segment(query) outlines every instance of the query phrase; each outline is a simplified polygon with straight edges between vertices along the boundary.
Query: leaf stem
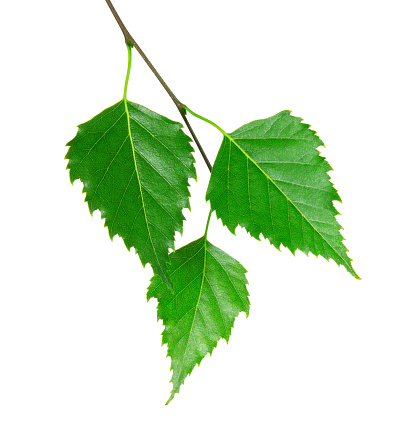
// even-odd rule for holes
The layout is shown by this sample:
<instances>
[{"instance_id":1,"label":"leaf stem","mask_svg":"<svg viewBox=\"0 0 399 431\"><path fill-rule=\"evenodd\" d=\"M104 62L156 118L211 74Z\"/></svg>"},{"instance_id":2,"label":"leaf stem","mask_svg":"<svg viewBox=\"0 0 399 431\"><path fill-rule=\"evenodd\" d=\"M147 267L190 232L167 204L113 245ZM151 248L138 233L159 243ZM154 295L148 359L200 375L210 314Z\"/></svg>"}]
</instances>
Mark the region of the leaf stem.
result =
<instances>
[{"instance_id":1,"label":"leaf stem","mask_svg":"<svg viewBox=\"0 0 399 431\"><path fill-rule=\"evenodd\" d=\"M207 236L209 224L210 223L211 215L213 211L212 208L209 213L206 225L206 227L204 235L205 241L207 240Z\"/></svg>"},{"instance_id":2,"label":"leaf stem","mask_svg":"<svg viewBox=\"0 0 399 431\"><path fill-rule=\"evenodd\" d=\"M184 106L177 98L150 61L126 28L114 7L111 0L105 0L110 9L122 32L125 38L125 43L135 48L150 69L157 78L176 106L179 112L182 117L184 122L189 130L210 172L212 171L212 166L190 124L187 118L186 113Z\"/></svg>"},{"instance_id":3,"label":"leaf stem","mask_svg":"<svg viewBox=\"0 0 399 431\"><path fill-rule=\"evenodd\" d=\"M126 43L126 44L128 51L128 66L127 71L124 88L123 99L123 100L127 100L127 91L129 80L131 68L132 56L131 48L130 44Z\"/></svg>"},{"instance_id":4,"label":"leaf stem","mask_svg":"<svg viewBox=\"0 0 399 431\"><path fill-rule=\"evenodd\" d=\"M184 109L194 116L210 124L218 130L225 136L227 137L229 136L222 128L212 121L194 112L186 106L184 106Z\"/></svg>"}]
</instances>

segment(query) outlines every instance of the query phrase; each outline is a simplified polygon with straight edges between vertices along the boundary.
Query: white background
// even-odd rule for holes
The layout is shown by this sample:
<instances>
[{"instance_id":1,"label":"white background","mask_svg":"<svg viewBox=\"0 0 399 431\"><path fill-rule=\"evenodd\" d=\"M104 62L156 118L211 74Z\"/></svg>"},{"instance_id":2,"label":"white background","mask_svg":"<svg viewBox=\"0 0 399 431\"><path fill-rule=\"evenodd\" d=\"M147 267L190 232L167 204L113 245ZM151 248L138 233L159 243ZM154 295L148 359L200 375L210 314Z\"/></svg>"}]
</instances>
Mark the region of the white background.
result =
<instances>
[{"instance_id":1,"label":"white background","mask_svg":"<svg viewBox=\"0 0 399 431\"><path fill-rule=\"evenodd\" d=\"M238 228L236 238L213 216L208 239L240 261L248 270L251 310L249 318L238 316L228 347L224 341L192 372L171 404L165 407L171 386L170 360L161 344L162 323L156 321L156 303L145 299L151 268L143 269L135 252L128 253L119 237L111 242L98 212L91 218L78 181L71 187L64 158L68 141L74 137L78 126L121 98L128 58L122 35L104 1L6 1L0 16L1 56L1 147L0 398L0 427L1 431L204 430L399 431L399 402L398 163L398 46L399 34L395 1L220 1L149 1L115 0L115 5L130 31L179 98L190 107L230 132L245 123L288 109L312 125L327 146L322 151L334 168L331 177L344 202L337 205L349 253L363 281L357 281L333 262L299 253L294 257L286 248L279 252L265 240L258 242ZM180 122L175 106L135 52L128 98ZM185 211L184 237L177 236L177 248L203 235L208 207L204 200L209 173L197 152L198 183L192 182L192 212ZM191 121L212 162L221 140L220 133L196 118Z\"/></svg>"}]
</instances>

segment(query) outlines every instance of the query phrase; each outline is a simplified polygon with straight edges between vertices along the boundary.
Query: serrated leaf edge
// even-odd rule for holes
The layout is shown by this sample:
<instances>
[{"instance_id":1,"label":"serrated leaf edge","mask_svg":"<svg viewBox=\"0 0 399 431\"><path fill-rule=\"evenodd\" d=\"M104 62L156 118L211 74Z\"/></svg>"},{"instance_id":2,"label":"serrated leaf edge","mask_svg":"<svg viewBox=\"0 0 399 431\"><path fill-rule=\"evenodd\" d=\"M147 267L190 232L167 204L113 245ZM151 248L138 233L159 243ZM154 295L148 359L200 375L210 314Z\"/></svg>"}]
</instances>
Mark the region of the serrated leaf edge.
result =
<instances>
[{"instance_id":1,"label":"serrated leaf edge","mask_svg":"<svg viewBox=\"0 0 399 431\"><path fill-rule=\"evenodd\" d=\"M203 246L199 249L195 255L191 256L189 260L195 257L199 253L204 249L204 263L202 272L203 272L200 292L199 293L195 312L190 330L183 359L183 363L186 355L187 349L193 328L201 297L205 278L206 260L206 252L210 253L213 258L219 263L218 259L209 252L206 245L208 242L206 236L199 239L205 240ZM234 327L235 320L243 311L248 319L250 303L248 299L248 309L239 311L233 314L233 321L232 325L226 332L226 337L220 336L216 343L204 357L195 362L198 368L200 364L208 355L211 356L214 350L222 339L224 339L227 345ZM157 311L157 321L161 320L164 330L162 333L162 340L161 345L167 345L167 342L163 338L164 333L167 328L163 318L159 317L159 309L160 303L158 298L153 294L160 285L164 282L160 279L158 284L151 292L151 296L147 292L147 302L152 298L156 298L158 300ZM184 384L186 377L191 375L195 367L195 365L184 379L182 383L175 389L172 388L171 394L165 405L168 405L174 398L174 396L180 392L180 387ZM248 286L248 281L245 275L248 271L238 262L243 269L244 270L245 286ZM170 276L188 262L188 260L181 265L169 274ZM170 370L172 374L171 380L169 382L173 384L173 373L174 371L171 364ZM245 306L244 302L237 290L237 294ZM183 366L182 364L178 378L180 377ZM172 361L172 358L168 351L166 357L170 357ZM172 264L169 260L168 267ZM228 278L231 277L227 274ZM234 287L234 283L231 283ZM226 273L223 266L222 267Z\"/></svg>"},{"instance_id":2,"label":"serrated leaf edge","mask_svg":"<svg viewBox=\"0 0 399 431\"><path fill-rule=\"evenodd\" d=\"M272 182L274 186L278 189L291 204L306 221L328 245L342 260L345 263L337 263L338 266L342 265L347 269L349 273L357 279L361 279L354 270L351 264L347 264L342 256L319 231L307 218L299 209L295 204L273 180L257 163L253 158L249 156L230 134L225 132L219 128L223 134L230 142L229 152L231 149L231 143L234 143L236 146L244 155L248 159L258 168L268 181ZM210 202L211 209L215 211L217 218L221 220L223 225L226 226L235 236L235 231L231 231L227 225L219 215L217 210L214 205ZM311 130L309 124L302 123L303 119L302 118L289 115L290 117L299 119L301 124L305 126L308 130L318 137L315 131ZM278 114L291 114L290 110L284 110ZM320 142L320 146L324 146L323 141L319 138ZM208 193L206 195L206 200L210 201ZM353 261L350 257L346 256L349 261ZM253 235L244 228L251 236ZM319 153L316 146L316 151ZM331 259L327 259L328 262ZM336 193L338 197L340 196Z\"/></svg>"}]
</instances>

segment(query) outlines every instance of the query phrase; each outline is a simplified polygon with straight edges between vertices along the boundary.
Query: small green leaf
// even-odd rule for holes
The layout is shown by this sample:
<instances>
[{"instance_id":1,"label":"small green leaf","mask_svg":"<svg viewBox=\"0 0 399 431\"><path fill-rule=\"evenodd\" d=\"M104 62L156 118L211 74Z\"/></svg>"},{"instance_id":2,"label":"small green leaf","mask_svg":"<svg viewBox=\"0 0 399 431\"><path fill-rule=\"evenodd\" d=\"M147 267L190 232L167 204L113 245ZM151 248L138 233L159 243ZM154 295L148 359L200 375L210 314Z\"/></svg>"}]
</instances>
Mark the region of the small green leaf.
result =
<instances>
[{"instance_id":1,"label":"small green leaf","mask_svg":"<svg viewBox=\"0 0 399 431\"><path fill-rule=\"evenodd\" d=\"M145 108L124 99L80 126L75 138L67 144L70 148L66 156L69 161L68 166L71 182L80 179L84 185L83 191L91 213L98 209L105 221L111 239L117 234L122 238L127 248L135 247L143 265L149 262L154 270L170 288L171 284L167 271L168 251L174 248L174 236L176 231L181 232L184 218L182 214L183 208L189 208L188 178L196 178L190 138L183 133L181 125Z\"/></svg>"},{"instance_id":2,"label":"small green leaf","mask_svg":"<svg viewBox=\"0 0 399 431\"><path fill-rule=\"evenodd\" d=\"M173 387L168 403L172 400L187 376L193 369L207 354L212 352L220 338L229 339L234 320L242 310L248 315L250 304L246 287L247 281L245 275L246 271L240 263L224 252L207 241L206 237L202 237L171 254L169 270L174 289L173 293L169 290L158 276L154 276L148 290L147 299L154 297L158 299L158 319L162 319L165 327L162 337L163 344L168 344L168 354L171 358L172 379Z\"/></svg>"},{"instance_id":3,"label":"small green leaf","mask_svg":"<svg viewBox=\"0 0 399 431\"><path fill-rule=\"evenodd\" d=\"M254 237L260 240L260 233L279 249L281 243L293 253L298 249L306 253L312 252L316 256L320 255L328 259L332 258L339 265L343 265L355 278L359 278L353 268L340 232L341 227L335 217L338 213L333 204L334 199L340 201L340 197L330 181L328 173L332 168L324 158L319 155L318 147L324 145L315 132L309 129L309 125L302 123L302 119L290 115L290 111L283 111L272 117L248 123L230 134L224 132L224 138L213 168L206 197L211 202L211 208L233 234L238 225L242 226Z\"/></svg>"}]
</instances>

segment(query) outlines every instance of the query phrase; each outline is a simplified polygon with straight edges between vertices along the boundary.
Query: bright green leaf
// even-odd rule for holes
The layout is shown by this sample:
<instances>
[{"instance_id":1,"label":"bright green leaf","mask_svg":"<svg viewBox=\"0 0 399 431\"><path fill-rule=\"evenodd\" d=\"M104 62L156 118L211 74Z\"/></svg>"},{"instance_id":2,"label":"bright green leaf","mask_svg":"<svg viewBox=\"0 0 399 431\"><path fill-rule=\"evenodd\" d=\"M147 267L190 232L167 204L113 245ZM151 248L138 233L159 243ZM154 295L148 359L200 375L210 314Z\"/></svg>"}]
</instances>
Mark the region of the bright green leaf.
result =
<instances>
[{"instance_id":1,"label":"bright green leaf","mask_svg":"<svg viewBox=\"0 0 399 431\"><path fill-rule=\"evenodd\" d=\"M175 231L182 232L183 217L182 212L183 208L189 208L188 178L196 178L190 138L183 133L181 125L145 108L124 99L80 126L75 138L67 144L70 148L66 156L69 161L68 166L71 182L80 179L84 185L83 191L91 213L98 209L108 228L111 239L117 234L122 238L127 248L134 247L144 265L149 262L154 270L170 288L171 284L167 272L168 250L173 249Z\"/></svg>"},{"instance_id":2,"label":"bright green leaf","mask_svg":"<svg viewBox=\"0 0 399 431\"><path fill-rule=\"evenodd\" d=\"M323 157L319 155L318 147L324 145L318 136L300 118L291 116L289 111L283 111L272 117L248 123L230 134L224 132L224 138L213 168L207 194L212 209L233 234L238 225L243 226L253 237L260 239L260 233L279 249L281 244L290 249L292 253L297 249L334 260L339 265L343 265L354 277L359 278L353 268L340 232L341 227L335 217L338 213L333 204L334 199L340 201L340 197L330 181L328 173L332 168Z\"/></svg>"},{"instance_id":3,"label":"bright green leaf","mask_svg":"<svg viewBox=\"0 0 399 431\"><path fill-rule=\"evenodd\" d=\"M205 236L170 254L169 274L173 284L174 292L170 291L158 276L154 276L149 287L147 298L157 297L158 301L158 319L162 319L165 327L162 338L164 344L168 345L168 354L171 358L172 379L173 387L168 403L172 400L187 376L193 369L207 354L211 353L220 338L229 339L235 318L243 310L248 316L250 304L246 287L247 281L245 275L246 271L241 264L224 252L207 241Z\"/></svg>"}]
</instances>

